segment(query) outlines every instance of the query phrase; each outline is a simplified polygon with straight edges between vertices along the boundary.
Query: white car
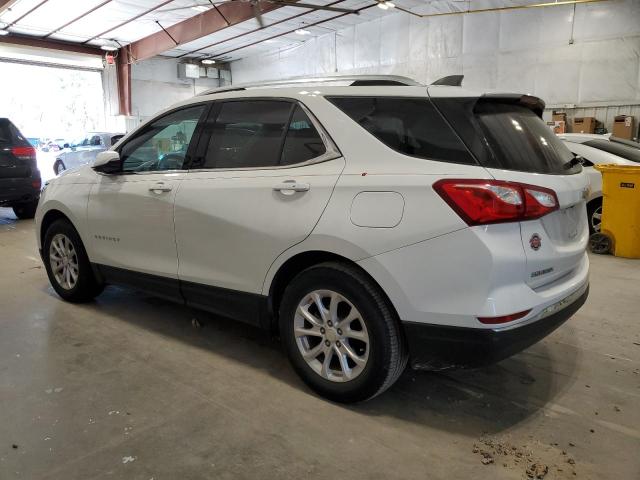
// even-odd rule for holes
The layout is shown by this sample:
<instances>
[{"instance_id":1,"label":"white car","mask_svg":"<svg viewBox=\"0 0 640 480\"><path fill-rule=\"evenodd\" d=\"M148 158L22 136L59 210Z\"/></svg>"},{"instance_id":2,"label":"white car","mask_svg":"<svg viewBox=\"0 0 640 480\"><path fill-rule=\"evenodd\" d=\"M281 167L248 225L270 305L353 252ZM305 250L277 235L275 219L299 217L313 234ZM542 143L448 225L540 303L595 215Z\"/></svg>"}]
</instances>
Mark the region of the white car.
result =
<instances>
[{"instance_id":1,"label":"white car","mask_svg":"<svg viewBox=\"0 0 640 480\"><path fill-rule=\"evenodd\" d=\"M587 299L589 283L588 238L585 203L589 180L574 157L540 118L544 103L527 95L489 95L449 86L421 86L407 79L370 77L280 86L235 87L208 92L167 109L122 139L112 150L99 155L94 165L70 171L51 181L43 192L36 218L38 244L52 286L65 301L84 302L99 294L105 284L121 284L279 332L293 367L306 383L325 397L342 402L365 401L393 385L408 361L414 368L435 370L481 365L501 360L537 342L573 315Z\"/></svg>"},{"instance_id":2,"label":"white car","mask_svg":"<svg viewBox=\"0 0 640 480\"><path fill-rule=\"evenodd\" d=\"M608 135L590 134L572 134L568 133L557 135L564 141L571 152L583 158L584 169L590 180L590 193L587 205L587 211L590 233L600 232L602 213L602 174L592 166L608 164L637 166L640 161L640 144Z\"/></svg>"},{"instance_id":3,"label":"white car","mask_svg":"<svg viewBox=\"0 0 640 480\"><path fill-rule=\"evenodd\" d=\"M63 151L57 156L53 166L54 172L57 176L67 169L75 168L79 166L92 163L96 158L99 153L108 149L114 145L124 136L123 134L103 132L92 132L70 143L65 143Z\"/></svg>"}]
</instances>

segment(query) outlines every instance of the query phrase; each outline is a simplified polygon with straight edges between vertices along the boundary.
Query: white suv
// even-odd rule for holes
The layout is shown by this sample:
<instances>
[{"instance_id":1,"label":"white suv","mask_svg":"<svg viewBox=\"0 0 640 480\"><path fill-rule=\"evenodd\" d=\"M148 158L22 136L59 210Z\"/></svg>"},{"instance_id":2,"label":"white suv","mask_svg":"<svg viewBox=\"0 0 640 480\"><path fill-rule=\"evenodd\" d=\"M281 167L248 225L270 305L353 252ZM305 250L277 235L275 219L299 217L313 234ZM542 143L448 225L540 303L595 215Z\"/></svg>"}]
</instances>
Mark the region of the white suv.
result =
<instances>
[{"instance_id":1,"label":"white suv","mask_svg":"<svg viewBox=\"0 0 640 480\"><path fill-rule=\"evenodd\" d=\"M72 170L51 181L42 194L36 217L38 241L49 279L61 298L73 302L87 301L100 293L106 283L122 284L278 332L294 368L309 386L332 401L351 402L369 399L391 386L409 362L414 368L437 370L496 362L531 345L568 319L584 302L588 293L587 227L585 205L589 184L580 164L540 119L544 104L537 98L521 95L484 95L453 86L420 86L409 80L373 77L281 86L237 87L208 92L170 108L127 135L110 151L101 153L94 165Z\"/></svg>"}]
</instances>

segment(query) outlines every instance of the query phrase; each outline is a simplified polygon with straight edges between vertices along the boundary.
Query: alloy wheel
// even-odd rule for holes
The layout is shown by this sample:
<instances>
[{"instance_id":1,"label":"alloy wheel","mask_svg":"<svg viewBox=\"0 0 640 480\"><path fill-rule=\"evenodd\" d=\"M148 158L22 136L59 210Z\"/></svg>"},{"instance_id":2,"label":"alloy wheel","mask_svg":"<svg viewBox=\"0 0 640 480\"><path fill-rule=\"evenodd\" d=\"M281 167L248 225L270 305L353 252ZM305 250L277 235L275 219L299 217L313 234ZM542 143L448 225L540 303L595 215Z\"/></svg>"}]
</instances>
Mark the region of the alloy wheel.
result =
<instances>
[{"instance_id":1,"label":"alloy wheel","mask_svg":"<svg viewBox=\"0 0 640 480\"><path fill-rule=\"evenodd\" d=\"M346 382L354 379L362 373L368 362L370 340L366 325L360 313L352 303L339 293L331 290L315 290L303 297L296 310L293 325L296 343L303 358L310 368L323 378L333 382Z\"/></svg>"},{"instance_id":2,"label":"alloy wheel","mask_svg":"<svg viewBox=\"0 0 640 480\"><path fill-rule=\"evenodd\" d=\"M66 235L59 233L54 236L50 244L49 253L49 259L51 270L56 281L60 287L66 290L71 290L76 286L79 275L79 265L78 256L72 242Z\"/></svg>"},{"instance_id":3,"label":"alloy wheel","mask_svg":"<svg viewBox=\"0 0 640 480\"><path fill-rule=\"evenodd\" d=\"M601 231L602 214L602 206L598 206L593 212L591 218L591 225L594 232L595 233L597 233Z\"/></svg>"}]
</instances>

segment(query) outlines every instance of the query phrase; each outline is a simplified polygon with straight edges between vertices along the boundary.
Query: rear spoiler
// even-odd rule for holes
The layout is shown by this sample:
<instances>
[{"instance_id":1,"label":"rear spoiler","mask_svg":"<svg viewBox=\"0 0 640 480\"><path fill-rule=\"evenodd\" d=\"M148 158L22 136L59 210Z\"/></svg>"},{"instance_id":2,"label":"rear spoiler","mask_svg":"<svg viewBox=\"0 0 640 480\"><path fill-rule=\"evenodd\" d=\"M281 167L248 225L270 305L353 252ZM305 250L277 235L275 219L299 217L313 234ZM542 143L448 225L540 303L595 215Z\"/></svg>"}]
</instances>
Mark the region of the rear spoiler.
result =
<instances>
[{"instance_id":1,"label":"rear spoiler","mask_svg":"<svg viewBox=\"0 0 640 480\"><path fill-rule=\"evenodd\" d=\"M535 96L518 94L502 93L495 94L485 94L480 97L476 103L474 110L475 111L477 107L485 103L499 103L519 105L529 109L541 118L545 107L545 102L541 99Z\"/></svg>"}]
</instances>

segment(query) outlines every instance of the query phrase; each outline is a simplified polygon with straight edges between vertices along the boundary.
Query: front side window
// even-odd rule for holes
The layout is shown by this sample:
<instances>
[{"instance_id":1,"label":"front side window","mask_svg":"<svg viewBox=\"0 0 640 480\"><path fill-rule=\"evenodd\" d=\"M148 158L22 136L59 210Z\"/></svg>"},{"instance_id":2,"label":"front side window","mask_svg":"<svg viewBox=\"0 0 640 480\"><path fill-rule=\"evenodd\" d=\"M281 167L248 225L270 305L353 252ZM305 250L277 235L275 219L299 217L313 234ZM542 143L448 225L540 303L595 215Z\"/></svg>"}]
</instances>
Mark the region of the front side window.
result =
<instances>
[{"instance_id":1,"label":"front side window","mask_svg":"<svg viewBox=\"0 0 640 480\"><path fill-rule=\"evenodd\" d=\"M122 171L126 173L150 171L156 171L177 170L183 167L190 141L194 133L199 120L205 109L206 105L197 105L173 112L158 119L146 127L137 135L121 147L120 152L122 163Z\"/></svg>"},{"instance_id":2,"label":"front side window","mask_svg":"<svg viewBox=\"0 0 640 480\"><path fill-rule=\"evenodd\" d=\"M330 101L381 142L394 150L406 155L431 160L476 165L475 161L468 151L429 100L421 98L373 97L326 97Z\"/></svg>"}]
</instances>

